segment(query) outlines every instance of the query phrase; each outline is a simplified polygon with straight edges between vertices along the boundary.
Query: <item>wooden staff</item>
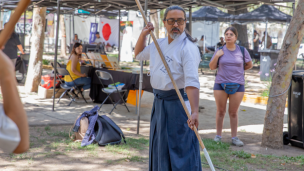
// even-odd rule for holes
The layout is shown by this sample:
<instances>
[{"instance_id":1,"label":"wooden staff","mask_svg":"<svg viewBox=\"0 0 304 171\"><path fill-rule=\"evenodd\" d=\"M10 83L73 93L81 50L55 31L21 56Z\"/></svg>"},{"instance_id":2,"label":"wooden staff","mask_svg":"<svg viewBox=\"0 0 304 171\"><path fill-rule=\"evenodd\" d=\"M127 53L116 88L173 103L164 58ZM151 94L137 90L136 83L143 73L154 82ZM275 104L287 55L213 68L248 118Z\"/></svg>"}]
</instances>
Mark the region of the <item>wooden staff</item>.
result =
<instances>
[{"instance_id":1,"label":"wooden staff","mask_svg":"<svg viewBox=\"0 0 304 171\"><path fill-rule=\"evenodd\" d=\"M174 87L178 96L185 111L187 115L188 119L191 119L191 115L190 115L183 98L176 84L169 67L168 66L163 54L160 48L156 38L153 32L151 31L150 30L150 34L156 47L158 51L162 61L166 69ZM197 129L194 125L194 129L193 129L200 144L200 145L204 152L206 158L212 171L216 171L215 170L209 155L200 136L197 131ZM140 11L146 24L148 24L148 20L147 20L142 8L141 4L140 4L139 0L135 0Z\"/></svg>"},{"instance_id":2,"label":"wooden staff","mask_svg":"<svg viewBox=\"0 0 304 171\"><path fill-rule=\"evenodd\" d=\"M5 28L1 31L0 36L0 47L3 47L11 36L12 32L13 33L15 25L18 21L22 14L26 9L30 3L32 1L30 0L22 0L18 2L17 6L14 11L14 12L11 16L9 20L5 26Z\"/></svg>"}]
</instances>

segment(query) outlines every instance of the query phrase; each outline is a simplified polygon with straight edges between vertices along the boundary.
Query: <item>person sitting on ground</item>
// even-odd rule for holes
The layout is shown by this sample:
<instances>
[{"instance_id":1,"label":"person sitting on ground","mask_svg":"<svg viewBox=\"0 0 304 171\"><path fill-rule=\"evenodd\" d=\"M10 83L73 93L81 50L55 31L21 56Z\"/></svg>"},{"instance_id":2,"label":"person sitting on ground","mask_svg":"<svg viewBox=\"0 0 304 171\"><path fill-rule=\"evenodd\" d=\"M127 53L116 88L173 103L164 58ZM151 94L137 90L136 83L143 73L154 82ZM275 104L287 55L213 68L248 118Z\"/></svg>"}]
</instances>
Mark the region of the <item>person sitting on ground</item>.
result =
<instances>
[{"instance_id":1,"label":"person sitting on ground","mask_svg":"<svg viewBox=\"0 0 304 171\"><path fill-rule=\"evenodd\" d=\"M79 58L81 58L82 50L82 44L80 43L75 43L72 50L71 55L67 64L66 68L69 72L71 76L65 76L64 79L66 83L67 86L74 86L75 84L78 85L82 84L83 86L81 91L88 89L91 87L91 78L87 77L87 75L81 73L80 62ZM73 81L74 79L74 83Z\"/></svg>"},{"instance_id":2,"label":"person sitting on ground","mask_svg":"<svg viewBox=\"0 0 304 171\"><path fill-rule=\"evenodd\" d=\"M221 141L222 130L223 126L223 122L226 111L227 100L229 97L229 111L231 131L232 140L232 144L238 146L242 146L245 144L237 138L238 116L238 111L239 107L244 95L245 89L244 85L245 83L244 74L245 70L251 69L253 65L250 55L244 47L244 59L241 49L241 47L235 44L238 36L237 30L233 27L228 27L224 32L226 43L222 49L217 49L212 58L211 59L209 66L212 71L218 68L218 72L216 76L214 87L214 95L217 108L216 117L216 126L217 134L214 139L214 141L219 142ZM234 84L235 88L230 89L234 89L235 93L233 94L228 91L228 93L226 92L229 85L222 83L227 83Z\"/></svg>"},{"instance_id":3,"label":"person sitting on ground","mask_svg":"<svg viewBox=\"0 0 304 171\"><path fill-rule=\"evenodd\" d=\"M272 41L271 38L267 32L267 43L266 48L269 49L270 49L272 45ZM266 32L264 32L264 36L263 36L261 44L263 44L263 43L265 40L265 36Z\"/></svg>"},{"instance_id":4,"label":"person sitting on ground","mask_svg":"<svg viewBox=\"0 0 304 171\"><path fill-rule=\"evenodd\" d=\"M0 84L3 100L3 105L4 106L0 105L0 149L8 153L21 153L26 152L29 148L29 131L27 117L17 89L17 85L15 77L15 72L13 64L8 56L6 55L0 50Z\"/></svg>"},{"instance_id":5,"label":"person sitting on ground","mask_svg":"<svg viewBox=\"0 0 304 171\"><path fill-rule=\"evenodd\" d=\"M220 37L220 41L221 42L217 43L217 48L224 46L225 42L224 43L224 38L222 37Z\"/></svg>"},{"instance_id":6,"label":"person sitting on ground","mask_svg":"<svg viewBox=\"0 0 304 171\"><path fill-rule=\"evenodd\" d=\"M200 40L198 41L198 45L202 54L204 54L204 49L205 47L205 52L208 53L209 51L205 46L206 41L204 44L204 35L202 35Z\"/></svg>"}]
</instances>

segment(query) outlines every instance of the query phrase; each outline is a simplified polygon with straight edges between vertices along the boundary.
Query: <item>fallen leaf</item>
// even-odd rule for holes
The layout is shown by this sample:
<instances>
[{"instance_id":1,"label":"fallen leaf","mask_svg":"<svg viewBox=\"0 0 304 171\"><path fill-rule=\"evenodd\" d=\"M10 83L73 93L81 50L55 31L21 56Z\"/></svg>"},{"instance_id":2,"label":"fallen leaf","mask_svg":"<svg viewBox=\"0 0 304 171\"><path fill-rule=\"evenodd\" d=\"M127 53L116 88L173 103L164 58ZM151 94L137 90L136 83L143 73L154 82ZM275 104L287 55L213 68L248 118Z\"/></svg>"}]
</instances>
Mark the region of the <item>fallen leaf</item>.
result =
<instances>
[{"instance_id":1,"label":"fallen leaf","mask_svg":"<svg viewBox=\"0 0 304 171\"><path fill-rule=\"evenodd\" d=\"M251 153L251 158L256 158L256 155L252 154Z\"/></svg>"},{"instance_id":2,"label":"fallen leaf","mask_svg":"<svg viewBox=\"0 0 304 171\"><path fill-rule=\"evenodd\" d=\"M130 162L130 160L129 159L125 159L125 161Z\"/></svg>"},{"instance_id":3,"label":"fallen leaf","mask_svg":"<svg viewBox=\"0 0 304 171\"><path fill-rule=\"evenodd\" d=\"M285 166L286 163L281 163L282 166Z\"/></svg>"}]
</instances>

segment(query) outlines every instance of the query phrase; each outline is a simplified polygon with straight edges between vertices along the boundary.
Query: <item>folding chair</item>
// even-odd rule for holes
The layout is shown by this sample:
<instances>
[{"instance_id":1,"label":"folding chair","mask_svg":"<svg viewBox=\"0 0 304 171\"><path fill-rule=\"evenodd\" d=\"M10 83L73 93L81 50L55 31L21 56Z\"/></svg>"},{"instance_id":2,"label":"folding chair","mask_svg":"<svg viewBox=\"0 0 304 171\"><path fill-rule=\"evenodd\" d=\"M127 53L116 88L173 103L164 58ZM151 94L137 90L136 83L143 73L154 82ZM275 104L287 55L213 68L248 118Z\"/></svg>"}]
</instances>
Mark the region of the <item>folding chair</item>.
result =
<instances>
[{"instance_id":1,"label":"folding chair","mask_svg":"<svg viewBox=\"0 0 304 171\"><path fill-rule=\"evenodd\" d=\"M56 80L59 80L61 84L65 84L64 83L59 76L58 72L56 72ZM55 73L55 70L53 62L51 62L51 65ZM61 68L61 66L57 61L57 68ZM63 96L65 94L61 95L57 103L59 103L60 100ZM55 92L55 96L59 91L60 89L59 89ZM63 92L65 93L67 91ZM52 97L53 99L53 96Z\"/></svg>"},{"instance_id":2,"label":"folding chair","mask_svg":"<svg viewBox=\"0 0 304 171\"><path fill-rule=\"evenodd\" d=\"M127 108L128 112L130 112L123 98L123 97L127 91L126 89L124 90L117 90L119 89L115 86L116 90L110 90L106 89L106 88L102 82L102 80L111 80L114 85L116 85L115 84L111 74L105 71L103 71L95 70L96 74L99 79L100 82L103 88L102 89L103 92L107 94L107 96L100 106L99 111L100 111L102 106L106 101L109 97L114 107L112 109L109 114L111 114L115 107L115 110L118 103L122 100L124 106ZM115 104L110 96L110 95L114 93L118 93L120 97L120 101L119 99ZM121 93L124 92L122 97Z\"/></svg>"},{"instance_id":3,"label":"folding chair","mask_svg":"<svg viewBox=\"0 0 304 171\"><path fill-rule=\"evenodd\" d=\"M81 93L81 95L85 102L87 103L87 102L84 97L81 91L80 91L82 87L85 84L79 84L77 85L74 81L70 74L66 69L67 68L57 68L57 72L59 75L66 76L70 76L74 84L74 86L69 86L62 82L61 81L60 87L65 90L61 95L57 103L59 103L60 99L64 96L63 95L67 93L71 99L70 103L67 105L70 106L70 104L74 101L76 97L71 96L67 91L73 92L71 91L76 90ZM74 93L77 97L78 95Z\"/></svg>"}]
</instances>

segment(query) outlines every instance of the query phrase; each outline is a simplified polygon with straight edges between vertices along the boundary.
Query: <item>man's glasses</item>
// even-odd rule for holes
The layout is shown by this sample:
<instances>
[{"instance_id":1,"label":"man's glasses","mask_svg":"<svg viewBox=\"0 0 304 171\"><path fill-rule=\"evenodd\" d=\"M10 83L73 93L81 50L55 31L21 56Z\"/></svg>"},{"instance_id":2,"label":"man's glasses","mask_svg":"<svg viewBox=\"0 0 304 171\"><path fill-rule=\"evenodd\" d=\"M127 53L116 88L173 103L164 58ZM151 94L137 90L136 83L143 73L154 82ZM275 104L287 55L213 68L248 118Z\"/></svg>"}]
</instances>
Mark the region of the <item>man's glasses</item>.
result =
<instances>
[{"instance_id":1,"label":"man's glasses","mask_svg":"<svg viewBox=\"0 0 304 171\"><path fill-rule=\"evenodd\" d=\"M178 25L183 25L185 21L185 19L180 18L176 20L171 18L166 20L169 25L174 25L175 23L176 21Z\"/></svg>"}]
</instances>

